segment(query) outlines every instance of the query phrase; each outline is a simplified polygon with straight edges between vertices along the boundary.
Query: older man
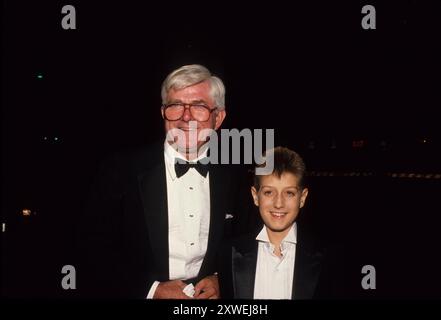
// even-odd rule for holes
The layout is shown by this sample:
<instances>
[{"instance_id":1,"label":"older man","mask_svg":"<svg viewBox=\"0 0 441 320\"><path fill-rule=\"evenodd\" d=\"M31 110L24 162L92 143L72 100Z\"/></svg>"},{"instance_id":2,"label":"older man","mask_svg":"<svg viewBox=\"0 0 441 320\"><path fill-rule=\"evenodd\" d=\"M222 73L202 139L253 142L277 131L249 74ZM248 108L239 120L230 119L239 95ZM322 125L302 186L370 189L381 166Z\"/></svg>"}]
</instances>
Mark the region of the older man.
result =
<instances>
[{"instance_id":1,"label":"older man","mask_svg":"<svg viewBox=\"0 0 441 320\"><path fill-rule=\"evenodd\" d=\"M162 103L161 112L168 138L156 145L128 154L115 156L105 162L96 178L86 213L86 221L81 225L80 241L84 274L83 285L93 297L118 297L158 299L219 298L220 294L218 276L218 253L223 240L226 217L234 216L237 209L235 199L239 194L236 174L231 172L231 168L219 165L202 164L207 155L208 132L219 128L225 118L225 89L221 80L210 73L208 69L200 65L186 65L169 74L162 85ZM81 289L81 268L78 272L78 289Z\"/></svg>"}]
</instances>

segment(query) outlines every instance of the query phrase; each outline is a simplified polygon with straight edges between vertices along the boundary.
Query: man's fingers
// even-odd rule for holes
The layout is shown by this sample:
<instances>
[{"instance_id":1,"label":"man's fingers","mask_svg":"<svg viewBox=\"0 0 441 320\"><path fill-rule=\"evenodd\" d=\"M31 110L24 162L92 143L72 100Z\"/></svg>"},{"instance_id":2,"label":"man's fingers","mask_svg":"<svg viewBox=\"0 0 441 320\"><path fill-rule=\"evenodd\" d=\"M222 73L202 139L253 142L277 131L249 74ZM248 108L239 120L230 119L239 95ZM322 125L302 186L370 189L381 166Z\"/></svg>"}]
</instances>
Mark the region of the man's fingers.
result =
<instances>
[{"instance_id":1,"label":"man's fingers","mask_svg":"<svg viewBox=\"0 0 441 320\"><path fill-rule=\"evenodd\" d=\"M216 276L210 276L203 279L196 284L195 289L195 293L194 297L197 299L207 299L211 298L215 299L219 297L217 278Z\"/></svg>"},{"instance_id":2,"label":"man's fingers","mask_svg":"<svg viewBox=\"0 0 441 320\"><path fill-rule=\"evenodd\" d=\"M177 282L178 286L182 289L184 289L187 285L186 283L180 280L177 280Z\"/></svg>"},{"instance_id":3,"label":"man's fingers","mask_svg":"<svg viewBox=\"0 0 441 320\"><path fill-rule=\"evenodd\" d=\"M213 287L209 287L200 294L200 295L194 297L197 299L209 299L211 297L216 295L216 291Z\"/></svg>"},{"instance_id":4,"label":"man's fingers","mask_svg":"<svg viewBox=\"0 0 441 320\"><path fill-rule=\"evenodd\" d=\"M201 280L196 284L195 289L195 291L199 291L203 289L207 284L208 280L206 280L205 278Z\"/></svg>"},{"instance_id":5,"label":"man's fingers","mask_svg":"<svg viewBox=\"0 0 441 320\"><path fill-rule=\"evenodd\" d=\"M201 280L196 284L195 288L195 292L194 296L197 297L203 289L207 286L208 282L205 278Z\"/></svg>"},{"instance_id":6,"label":"man's fingers","mask_svg":"<svg viewBox=\"0 0 441 320\"><path fill-rule=\"evenodd\" d=\"M190 299L183 291L186 285L185 283L179 280L175 280L171 281L163 282L157 287L154 297L156 299Z\"/></svg>"},{"instance_id":7,"label":"man's fingers","mask_svg":"<svg viewBox=\"0 0 441 320\"><path fill-rule=\"evenodd\" d=\"M195 297L196 297L201 293L202 289L203 288L197 288L199 289L195 289L194 296Z\"/></svg>"}]
</instances>

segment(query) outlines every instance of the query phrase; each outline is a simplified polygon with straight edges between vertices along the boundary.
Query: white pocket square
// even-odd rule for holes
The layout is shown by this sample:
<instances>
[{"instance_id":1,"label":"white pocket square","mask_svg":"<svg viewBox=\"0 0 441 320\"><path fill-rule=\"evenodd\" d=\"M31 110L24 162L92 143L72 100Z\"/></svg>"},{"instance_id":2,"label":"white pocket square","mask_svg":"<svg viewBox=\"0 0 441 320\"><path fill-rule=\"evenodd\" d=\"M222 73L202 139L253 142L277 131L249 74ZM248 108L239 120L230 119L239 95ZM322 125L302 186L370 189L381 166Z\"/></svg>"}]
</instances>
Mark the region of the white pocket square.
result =
<instances>
[{"instance_id":1,"label":"white pocket square","mask_svg":"<svg viewBox=\"0 0 441 320\"><path fill-rule=\"evenodd\" d=\"M225 216L225 220L232 219L234 216L230 214L226 214Z\"/></svg>"}]
</instances>

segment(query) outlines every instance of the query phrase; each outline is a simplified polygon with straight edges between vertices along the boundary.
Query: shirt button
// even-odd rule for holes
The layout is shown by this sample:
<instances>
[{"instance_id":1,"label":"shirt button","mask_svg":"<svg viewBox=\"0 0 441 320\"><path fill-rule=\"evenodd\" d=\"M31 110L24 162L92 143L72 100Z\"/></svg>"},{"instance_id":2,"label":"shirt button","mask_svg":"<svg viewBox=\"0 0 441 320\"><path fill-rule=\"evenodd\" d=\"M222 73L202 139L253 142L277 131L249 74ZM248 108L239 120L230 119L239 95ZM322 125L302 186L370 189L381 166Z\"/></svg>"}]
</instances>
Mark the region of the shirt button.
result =
<instances>
[{"instance_id":1,"label":"shirt button","mask_svg":"<svg viewBox=\"0 0 441 320\"><path fill-rule=\"evenodd\" d=\"M190 214L189 217L194 217L194 215L192 214Z\"/></svg>"},{"instance_id":2,"label":"shirt button","mask_svg":"<svg viewBox=\"0 0 441 320\"><path fill-rule=\"evenodd\" d=\"M193 190L193 187L189 187L190 190Z\"/></svg>"},{"instance_id":3,"label":"shirt button","mask_svg":"<svg viewBox=\"0 0 441 320\"><path fill-rule=\"evenodd\" d=\"M195 244L193 242L189 245L193 246Z\"/></svg>"}]
</instances>

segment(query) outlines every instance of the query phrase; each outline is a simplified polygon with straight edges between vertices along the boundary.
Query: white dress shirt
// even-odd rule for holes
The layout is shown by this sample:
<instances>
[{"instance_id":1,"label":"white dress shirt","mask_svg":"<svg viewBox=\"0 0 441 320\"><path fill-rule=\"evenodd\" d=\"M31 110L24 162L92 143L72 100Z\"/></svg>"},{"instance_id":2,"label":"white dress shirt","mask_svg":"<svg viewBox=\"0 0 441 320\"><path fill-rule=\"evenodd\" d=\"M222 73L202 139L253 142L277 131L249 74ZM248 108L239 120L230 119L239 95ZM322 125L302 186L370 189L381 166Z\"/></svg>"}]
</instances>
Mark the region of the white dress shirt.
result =
<instances>
[{"instance_id":1,"label":"white dress shirt","mask_svg":"<svg viewBox=\"0 0 441 320\"><path fill-rule=\"evenodd\" d=\"M258 245L258 252L256 270L254 293L254 299L291 299L292 295L292 288L294 276L294 270L296 249L297 237L297 227L295 222L282 242L280 246L282 257L275 256L274 252L275 246L269 241L267 230L265 225L256 238Z\"/></svg>"},{"instance_id":2,"label":"white dress shirt","mask_svg":"<svg viewBox=\"0 0 441 320\"><path fill-rule=\"evenodd\" d=\"M210 217L210 201L209 172L205 178L195 169L191 168L181 177L177 178L174 167L176 158L187 160L172 147L166 141L164 145L164 155L166 171L168 216L169 262L169 279L174 280L179 279L183 280L193 278L197 276L201 267L207 248L209 231ZM152 298L159 282L155 281L150 290L147 297L148 299ZM190 162L196 162L207 155L207 150L198 157Z\"/></svg>"}]
</instances>

